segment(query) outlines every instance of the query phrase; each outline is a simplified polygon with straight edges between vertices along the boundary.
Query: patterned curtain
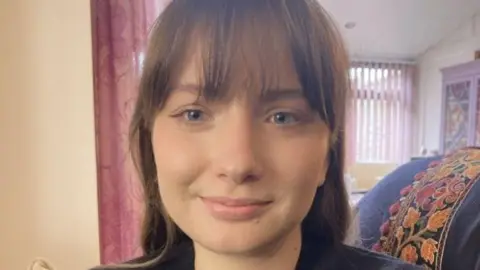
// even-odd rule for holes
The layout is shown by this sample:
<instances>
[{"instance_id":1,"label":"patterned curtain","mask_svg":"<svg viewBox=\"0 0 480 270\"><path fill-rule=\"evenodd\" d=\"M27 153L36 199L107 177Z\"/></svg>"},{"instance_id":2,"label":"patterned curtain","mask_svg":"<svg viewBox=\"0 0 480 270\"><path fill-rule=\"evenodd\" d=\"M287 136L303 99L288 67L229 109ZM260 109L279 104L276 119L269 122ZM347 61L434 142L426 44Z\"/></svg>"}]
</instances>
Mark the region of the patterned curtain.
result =
<instances>
[{"instance_id":1,"label":"patterned curtain","mask_svg":"<svg viewBox=\"0 0 480 270\"><path fill-rule=\"evenodd\" d=\"M142 211L142 192L133 165L130 159L128 143L128 128L137 92L138 82L150 27L160 12L167 5L167 0L91 0L92 10L93 39L94 87L97 155L97 166L99 209L101 263L115 263L124 261L140 254L141 250L139 245L140 223Z\"/></svg>"}]
</instances>

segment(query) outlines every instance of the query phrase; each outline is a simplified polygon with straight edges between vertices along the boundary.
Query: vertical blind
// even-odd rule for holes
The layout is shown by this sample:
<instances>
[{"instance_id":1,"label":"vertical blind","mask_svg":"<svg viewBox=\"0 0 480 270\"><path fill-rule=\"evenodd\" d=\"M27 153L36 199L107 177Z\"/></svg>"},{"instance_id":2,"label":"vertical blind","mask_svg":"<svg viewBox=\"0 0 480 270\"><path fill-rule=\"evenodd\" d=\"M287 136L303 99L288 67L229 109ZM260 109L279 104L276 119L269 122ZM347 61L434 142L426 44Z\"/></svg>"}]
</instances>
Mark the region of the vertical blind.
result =
<instances>
[{"instance_id":1,"label":"vertical blind","mask_svg":"<svg viewBox=\"0 0 480 270\"><path fill-rule=\"evenodd\" d=\"M350 144L347 148L347 154L356 162L383 163L399 163L408 160L411 155L412 101L414 65L406 64L363 62L353 62L350 71L352 90L350 103L347 138L349 136Z\"/></svg>"}]
</instances>

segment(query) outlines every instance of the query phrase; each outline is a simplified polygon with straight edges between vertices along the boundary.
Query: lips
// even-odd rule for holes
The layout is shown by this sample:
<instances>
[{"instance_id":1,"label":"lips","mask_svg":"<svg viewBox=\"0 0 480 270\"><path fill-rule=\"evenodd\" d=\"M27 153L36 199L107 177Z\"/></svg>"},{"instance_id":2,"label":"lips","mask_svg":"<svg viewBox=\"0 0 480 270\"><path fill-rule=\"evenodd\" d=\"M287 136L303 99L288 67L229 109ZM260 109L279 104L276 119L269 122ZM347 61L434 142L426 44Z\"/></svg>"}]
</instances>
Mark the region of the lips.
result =
<instances>
[{"instance_id":1,"label":"lips","mask_svg":"<svg viewBox=\"0 0 480 270\"><path fill-rule=\"evenodd\" d=\"M266 200L251 199L247 198L237 198L217 197L202 197L203 201L208 201L212 203L216 203L221 204L227 206L235 207L238 206L259 205L266 204L270 202Z\"/></svg>"},{"instance_id":2,"label":"lips","mask_svg":"<svg viewBox=\"0 0 480 270\"><path fill-rule=\"evenodd\" d=\"M272 202L267 200L262 200L250 198L239 198L217 197L201 197L202 201L212 216L217 219L227 221L245 221L253 219L259 217L268 207Z\"/></svg>"}]
</instances>

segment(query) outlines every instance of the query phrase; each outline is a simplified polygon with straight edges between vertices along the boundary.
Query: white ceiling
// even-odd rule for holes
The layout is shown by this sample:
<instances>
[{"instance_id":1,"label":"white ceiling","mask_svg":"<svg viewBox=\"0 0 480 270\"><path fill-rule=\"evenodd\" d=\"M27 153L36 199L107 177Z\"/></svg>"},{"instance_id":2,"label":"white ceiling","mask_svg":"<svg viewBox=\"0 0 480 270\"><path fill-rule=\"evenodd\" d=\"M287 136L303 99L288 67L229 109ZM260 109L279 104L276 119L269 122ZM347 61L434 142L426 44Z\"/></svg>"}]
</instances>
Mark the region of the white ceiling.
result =
<instances>
[{"instance_id":1,"label":"white ceiling","mask_svg":"<svg viewBox=\"0 0 480 270\"><path fill-rule=\"evenodd\" d=\"M480 0L319 0L325 9L330 12L339 25L353 58L368 59L396 59L413 60L418 56L450 34L480 11ZM351 20L357 24L354 29L348 30L343 25Z\"/></svg>"}]
</instances>

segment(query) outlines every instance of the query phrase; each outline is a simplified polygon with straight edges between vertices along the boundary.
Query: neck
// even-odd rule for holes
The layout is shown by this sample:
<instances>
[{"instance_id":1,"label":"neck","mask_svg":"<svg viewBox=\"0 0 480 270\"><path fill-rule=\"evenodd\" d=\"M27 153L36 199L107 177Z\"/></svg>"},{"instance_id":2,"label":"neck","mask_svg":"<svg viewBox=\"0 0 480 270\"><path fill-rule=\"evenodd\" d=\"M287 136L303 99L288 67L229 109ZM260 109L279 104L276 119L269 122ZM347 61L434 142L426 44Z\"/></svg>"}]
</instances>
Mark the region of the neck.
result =
<instances>
[{"instance_id":1,"label":"neck","mask_svg":"<svg viewBox=\"0 0 480 270\"><path fill-rule=\"evenodd\" d=\"M267 269L286 270L295 270L300 255L301 247L301 231L300 227L295 229L283 239L275 242L262 249L262 252L255 252L255 254L244 255L220 254L204 248L195 243L194 245L195 251L195 270L223 270L227 269L232 270L263 270Z\"/></svg>"}]
</instances>

